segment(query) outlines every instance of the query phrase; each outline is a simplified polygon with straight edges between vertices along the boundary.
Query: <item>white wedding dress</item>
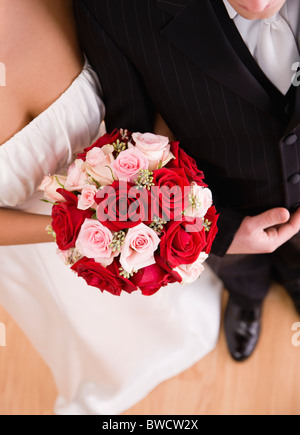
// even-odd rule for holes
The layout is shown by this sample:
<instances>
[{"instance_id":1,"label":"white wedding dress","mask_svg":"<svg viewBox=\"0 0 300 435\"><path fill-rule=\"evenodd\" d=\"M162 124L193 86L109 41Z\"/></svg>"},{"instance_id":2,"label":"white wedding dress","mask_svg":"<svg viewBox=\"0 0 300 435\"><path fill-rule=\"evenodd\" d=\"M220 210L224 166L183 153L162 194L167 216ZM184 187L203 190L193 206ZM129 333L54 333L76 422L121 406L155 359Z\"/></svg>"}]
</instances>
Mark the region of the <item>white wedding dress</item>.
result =
<instances>
[{"instance_id":1,"label":"white wedding dress","mask_svg":"<svg viewBox=\"0 0 300 435\"><path fill-rule=\"evenodd\" d=\"M175 284L163 289L153 296L145 297L138 292L117 297L88 286L65 266L56 253L56 244L48 244L0 247L0 304L8 311L31 341L51 370L58 390L54 412L59 415L116 415L122 413L142 399L161 382L182 372L213 350L218 340L220 321L221 284L208 268L196 283L185 287ZM16 208L35 213L50 214L49 205L40 201L41 196L36 190L44 175L56 172L70 163L75 153L92 143L98 135L101 122L104 117L105 109L100 98L100 86L87 61L81 73L57 101L22 130L0 147L0 206ZM194 386L201 390L201 385Z\"/></svg>"}]
</instances>

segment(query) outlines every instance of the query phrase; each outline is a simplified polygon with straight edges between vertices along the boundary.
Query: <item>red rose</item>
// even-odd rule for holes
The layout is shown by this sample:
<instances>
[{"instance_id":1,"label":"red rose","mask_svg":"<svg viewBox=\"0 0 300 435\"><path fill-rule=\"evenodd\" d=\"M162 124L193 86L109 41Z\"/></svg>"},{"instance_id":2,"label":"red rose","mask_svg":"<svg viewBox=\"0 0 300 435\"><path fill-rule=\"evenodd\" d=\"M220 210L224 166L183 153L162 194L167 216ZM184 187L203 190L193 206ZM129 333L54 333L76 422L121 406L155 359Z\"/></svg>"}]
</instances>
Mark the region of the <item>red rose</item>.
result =
<instances>
[{"instance_id":1,"label":"red rose","mask_svg":"<svg viewBox=\"0 0 300 435\"><path fill-rule=\"evenodd\" d=\"M181 220L183 211L189 204L188 199L190 188L190 184L183 169L179 168L169 169L164 168L154 171L153 177L153 181L155 185L151 190L152 198L152 218L153 214L168 221L173 220Z\"/></svg>"},{"instance_id":2,"label":"red rose","mask_svg":"<svg viewBox=\"0 0 300 435\"><path fill-rule=\"evenodd\" d=\"M171 142L171 151L174 155L176 159L172 159L167 165L166 168L182 168L189 179L191 183L193 181L202 186L207 187L203 180L204 180L204 176L203 172L199 170L196 161L191 157L179 146L179 142Z\"/></svg>"},{"instance_id":3,"label":"red rose","mask_svg":"<svg viewBox=\"0 0 300 435\"><path fill-rule=\"evenodd\" d=\"M112 185L106 186L96 194L95 200L98 205L97 210L97 216L99 221L113 232L117 232L129 228L136 226L143 222L147 224L149 215L148 208L150 204L150 192L146 189L136 189L135 185L131 183L115 181Z\"/></svg>"},{"instance_id":4,"label":"red rose","mask_svg":"<svg viewBox=\"0 0 300 435\"><path fill-rule=\"evenodd\" d=\"M155 256L156 263L140 270L134 274L131 280L141 291L144 296L151 296L161 289L160 288L165 286L171 283L180 282L183 280L178 273L169 268L165 261L158 255Z\"/></svg>"},{"instance_id":5,"label":"red rose","mask_svg":"<svg viewBox=\"0 0 300 435\"><path fill-rule=\"evenodd\" d=\"M119 130L115 129L112 133L108 134L105 134L98 139L95 143L88 147L84 149L83 153L79 153L76 158L85 161L87 152L96 147L101 148L105 145L112 144L118 140L121 142L125 142L127 144L128 140L125 140L121 135Z\"/></svg>"},{"instance_id":6,"label":"red rose","mask_svg":"<svg viewBox=\"0 0 300 435\"><path fill-rule=\"evenodd\" d=\"M75 247L75 243L81 227L85 220L92 217L95 211L91 210L79 210L77 207L78 199L76 195L63 189L57 189L57 192L63 196L66 201L55 205L52 207L52 227L56 235L56 242L60 250L67 250Z\"/></svg>"},{"instance_id":7,"label":"red rose","mask_svg":"<svg viewBox=\"0 0 300 435\"><path fill-rule=\"evenodd\" d=\"M210 229L209 232L206 232L206 239L207 245L205 249L205 253L209 254L211 250L212 244L215 238L218 231L217 224L217 223L219 216L216 212L216 208L214 206L210 207L210 208L204 218L208 220Z\"/></svg>"},{"instance_id":8,"label":"red rose","mask_svg":"<svg viewBox=\"0 0 300 435\"><path fill-rule=\"evenodd\" d=\"M182 222L172 222L166 225L166 230L161 239L160 248L160 254L166 261L171 268L174 268L183 264L191 264L195 262L206 246L207 242L202 220L198 218L183 217Z\"/></svg>"},{"instance_id":9,"label":"red rose","mask_svg":"<svg viewBox=\"0 0 300 435\"><path fill-rule=\"evenodd\" d=\"M91 259L84 257L73 265L71 269L77 273L79 277L81 277L86 281L88 285L98 288L102 292L106 291L114 295L119 296L123 290L124 292L131 293L137 290L137 287L127 279L124 278L119 275L119 262L115 260L111 265L106 268L100 264Z\"/></svg>"}]
</instances>

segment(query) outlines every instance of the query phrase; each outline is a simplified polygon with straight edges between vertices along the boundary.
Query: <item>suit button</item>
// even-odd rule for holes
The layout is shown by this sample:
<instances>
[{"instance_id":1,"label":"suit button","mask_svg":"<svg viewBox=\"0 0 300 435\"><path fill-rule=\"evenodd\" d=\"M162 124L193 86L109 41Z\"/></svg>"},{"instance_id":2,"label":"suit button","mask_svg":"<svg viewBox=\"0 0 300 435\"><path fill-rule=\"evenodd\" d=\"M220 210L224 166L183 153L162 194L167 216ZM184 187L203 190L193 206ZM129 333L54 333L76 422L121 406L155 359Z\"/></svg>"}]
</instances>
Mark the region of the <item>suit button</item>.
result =
<instances>
[{"instance_id":1,"label":"suit button","mask_svg":"<svg viewBox=\"0 0 300 435\"><path fill-rule=\"evenodd\" d=\"M285 145L292 145L296 143L298 139L298 136L296 134L292 134L290 135L286 137L285 137L284 141Z\"/></svg>"},{"instance_id":2,"label":"suit button","mask_svg":"<svg viewBox=\"0 0 300 435\"><path fill-rule=\"evenodd\" d=\"M288 180L291 184L298 184L300 181L300 174L295 174L291 176Z\"/></svg>"}]
</instances>

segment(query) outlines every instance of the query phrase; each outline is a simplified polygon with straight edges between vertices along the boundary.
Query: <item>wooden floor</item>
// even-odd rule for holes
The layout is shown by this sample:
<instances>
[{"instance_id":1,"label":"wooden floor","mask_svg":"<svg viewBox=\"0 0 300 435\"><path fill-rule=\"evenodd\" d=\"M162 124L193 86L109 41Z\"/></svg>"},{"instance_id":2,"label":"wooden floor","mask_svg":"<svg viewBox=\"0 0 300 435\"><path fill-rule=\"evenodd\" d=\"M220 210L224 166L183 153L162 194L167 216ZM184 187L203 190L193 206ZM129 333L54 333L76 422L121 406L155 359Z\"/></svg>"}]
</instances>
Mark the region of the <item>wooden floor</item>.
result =
<instances>
[{"instance_id":1,"label":"wooden floor","mask_svg":"<svg viewBox=\"0 0 300 435\"><path fill-rule=\"evenodd\" d=\"M274 286L265 303L262 337L255 355L245 363L240 364L232 361L227 351L223 332L222 330L217 348L210 354L191 368L178 376L165 382L159 386L141 402L125 413L131 415L220 415L300 415L300 347L295 347L300 338L294 337L294 346L292 340L293 336L292 325L300 320L290 300L280 286ZM0 347L0 415L53 415L53 405L56 394L55 387L48 369L25 337L5 311L0 308L0 320L6 327L6 347ZM224 292L224 303L227 296Z\"/></svg>"}]
</instances>

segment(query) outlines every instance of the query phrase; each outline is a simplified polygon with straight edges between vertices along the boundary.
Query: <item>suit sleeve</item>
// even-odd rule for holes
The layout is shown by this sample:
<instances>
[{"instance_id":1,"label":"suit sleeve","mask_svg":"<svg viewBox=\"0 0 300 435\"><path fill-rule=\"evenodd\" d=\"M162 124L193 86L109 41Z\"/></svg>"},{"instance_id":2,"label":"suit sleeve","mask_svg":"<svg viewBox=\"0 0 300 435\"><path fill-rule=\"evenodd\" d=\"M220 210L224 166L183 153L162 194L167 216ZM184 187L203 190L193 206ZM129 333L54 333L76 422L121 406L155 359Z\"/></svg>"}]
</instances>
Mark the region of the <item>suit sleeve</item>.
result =
<instances>
[{"instance_id":1,"label":"suit sleeve","mask_svg":"<svg viewBox=\"0 0 300 435\"><path fill-rule=\"evenodd\" d=\"M75 0L74 5L75 14L80 42L85 55L96 72L99 78L103 93L102 97L106 107L105 123L108 131L112 131L116 128L126 128L131 131L153 131L155 113L155 109L142 80L137 70L127 57L116 45L103 29L95 17L81 0Z\"/></svg>"},{"instance_id":2,"label":"suit sleeve","mask_svg":"<svg viewBox=\"0 0 300 435\"><path fill-rule=\"evenodd\" d=\"M233 210L234 209L221 207L216 204L217 211L219 215L218 224L218 233L213 243L211 252L215 255L222 257L226 254L233 240L235 235L239 228L245 216L238 213Z\"/></svg>"}]
</instances>

